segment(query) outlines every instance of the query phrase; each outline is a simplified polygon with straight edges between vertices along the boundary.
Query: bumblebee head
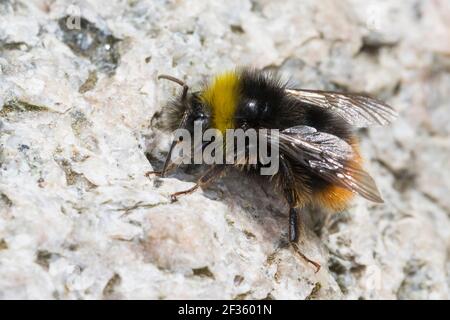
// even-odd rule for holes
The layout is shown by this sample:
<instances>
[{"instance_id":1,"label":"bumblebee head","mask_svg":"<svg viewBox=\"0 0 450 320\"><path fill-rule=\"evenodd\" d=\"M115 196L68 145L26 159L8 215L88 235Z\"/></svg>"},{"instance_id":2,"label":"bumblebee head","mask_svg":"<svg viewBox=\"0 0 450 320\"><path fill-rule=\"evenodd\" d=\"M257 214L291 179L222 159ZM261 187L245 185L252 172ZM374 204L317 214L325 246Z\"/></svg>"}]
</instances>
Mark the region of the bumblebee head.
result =
<instances>
[{"instance_id":1,"label":"bumblebee head","mask_svg":"<svg viewBox=\"0 0 450 320\"><path fill-rule=\"evenodd\" d=\"M207 129L211 127L211 110L202 98L201 92L189 93L189 87L181 80L168 75L159 75L157 79L164 79L172 81L181 85L183 89L180 95L168 105L167 111L165 114L164 128L173 132L178 129L185 129L189 131L192 137L194 134L194 125L200 124L202 129L202 133ZM168 168L171 164L170 158L175 145L182 141L174 139L172 143L165 161L161 176L163 176Z\"/></svg>"},{"instance_id":2,"label":"bumblebee head","mask_svg":"<svg viewBox=\"0 0 450 320\"><path fill-rule=\"evenodd\" d=\"M186 122L184 128L186 128L189 132L193 133L194 127L194 123L200 124L203 132L207 129L211 127L211 110L208 105L204 103L201 98L200 93L196 92L197 93L188 94L187 98L187 102L185 103L187 116Z\"/></svg>"},{"instance_id":3,"label":"bumblebee head","mask_svg":"<svg viewBox=\"0 0 450 320\"><path fill-rule=\"evenodd\" d=\"M189 87L182 81L169 75L160 75L157 79L166 79L180 84L183 88L182 93L174 100L170 104L167 109L165 127L168 130L173 131L179 128L187 129L189 132L193 134L194 124L196 122L200 123L203 131L211 127L211 110L201 97L201 92L189 92Z\"/></svg>"},{"instance_id":4,"label":"bumblebee head","mask_svg":"<svg viewBox=\"0 0 450 320\"><path fill-rule=\"evenodd\" d=\"M281 104L284 94L284 86L277 77L268 73L258 71L246 68L227 72L217 75L200 93L200 100L206 107L206 109L211 111L210 123L213 128L217 129L224 135L226 130L239 128L246 130L250 128L257 129L263 127L270 127L271 121L274 117L273 111Z\"/></svg>"},{"instance_id":5,"label":"bumblebee head","mask_svg":"<svg viewBox=\"0 0 450 320\"><path fill-rule=\"evenodd\" d=\"M270 127L271 120L274 112L281 103L284 96L284 86L276 76L250 69L243 69L223 73L218 75L198 92L190 93L187 85L182 81L170 76L162 75L158 77L176 82L183 87L182 93L169 107L167 114L167 128L173 131L178 128L184 128L193 133L194 122L198 121L202 124L203 131L209 128L218 129L224 136L227 129L241 128L245 130L249 128Z\"/></svg>"}]
</instances>

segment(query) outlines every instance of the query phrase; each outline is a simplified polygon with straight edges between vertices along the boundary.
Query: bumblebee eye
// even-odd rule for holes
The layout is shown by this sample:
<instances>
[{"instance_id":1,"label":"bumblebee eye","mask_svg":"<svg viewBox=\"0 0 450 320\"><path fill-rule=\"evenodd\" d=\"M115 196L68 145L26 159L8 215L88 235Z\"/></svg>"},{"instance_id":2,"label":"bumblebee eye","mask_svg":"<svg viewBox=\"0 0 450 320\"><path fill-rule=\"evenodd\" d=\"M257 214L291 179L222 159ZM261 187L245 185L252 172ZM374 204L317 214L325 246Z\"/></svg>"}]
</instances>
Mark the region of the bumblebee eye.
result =
<instances>
[{"instance_id":1,"label":"bumblebee eye","mask_svg":"<svg viewBox=\"0 0 450 320\"><path fill-rule=\"evenodd\" d=\"M256 101L254 100L252 100L248 102L246 106L248 114L249 113L257 113L258 111L258 106Z\"/></svg>"},{"instance_id":2,"label":"bumblebee eye","mask_svg":"<svg viewBox=\"0 0 450 320\"><path fill-rule=\"evenodd\" d=\"M198 113L194 114L192 118L193 122L193 126L198 125L200 125L203 131L204 130L207 128L208 118L208 117L205 113L201 112L202 113Z\"/></svg>"},{"instance_id":3,"label":"bumblebee eye","mask_svg":"<svg viewBox=\"0 0 450 320\"><path fill-rule=\"evenodd\" d=\"M244 116L250 119L255 119L265 114L268 108L267 103L261 102L254 99L253 99L246 101L243 107L242 111Z\"/></svg>"},{"instance_id":4,"label":"bumblebee eye","mask_svg":"<svg viewBox=\"0 0 450 320\"><path fill-rule=\"evenodd\" d=\"M205 121L207 118L205 114L204 113L200 113L198 114L194 117L194 121Z\"/></svg>"}]
</instances>

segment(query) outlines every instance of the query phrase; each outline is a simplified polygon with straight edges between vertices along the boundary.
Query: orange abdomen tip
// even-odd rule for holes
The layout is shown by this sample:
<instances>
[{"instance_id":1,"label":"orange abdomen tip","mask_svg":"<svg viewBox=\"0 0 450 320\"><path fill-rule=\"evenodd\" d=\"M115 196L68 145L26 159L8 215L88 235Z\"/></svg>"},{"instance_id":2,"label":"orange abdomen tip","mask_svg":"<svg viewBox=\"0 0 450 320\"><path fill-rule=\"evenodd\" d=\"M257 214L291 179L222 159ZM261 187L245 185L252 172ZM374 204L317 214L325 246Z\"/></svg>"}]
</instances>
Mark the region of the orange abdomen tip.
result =
<instances>
[{"instance_id":1,"label":"orange abdomen tip","mask_svg":"<svg viewBox=\"0 0 450 320\"><path fill-rule=\"evenodd\" d=\"M344 211L348 206L356 193L346 188L330 183L331 184L324 189L319 191L314 194L315 204L325 208L334 212ZM350 143L355 154L355 156L352 161L359 167L363 166L362 165L362 158L360 154L358 142L356 138L353 138Z\"/></svg>"}]
</instances>

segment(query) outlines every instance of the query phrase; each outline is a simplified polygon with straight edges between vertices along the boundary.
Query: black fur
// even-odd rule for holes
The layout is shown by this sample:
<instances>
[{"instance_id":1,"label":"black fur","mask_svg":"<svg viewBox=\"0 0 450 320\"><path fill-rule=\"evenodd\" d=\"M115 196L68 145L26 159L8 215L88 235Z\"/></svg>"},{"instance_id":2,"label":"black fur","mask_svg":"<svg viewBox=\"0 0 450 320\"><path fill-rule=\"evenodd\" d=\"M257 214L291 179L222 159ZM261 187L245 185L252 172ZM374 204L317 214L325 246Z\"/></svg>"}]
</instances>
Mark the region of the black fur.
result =
<instances>
[{"instance_id":1,"label":"black fur","mask_svg":"<svg viewBox=\"0 0 450 320\"><path fill-rule=\"evenodd\" d=\"M243 70L241 76L241 93L240 102L236 114L236 124L242 122L249 113L249 102L255 103L258 108L258 112L251 112L253 128L260 127L277 129L282 130L293 126L304 125L313 127L320 131L335 135L350 143L352 135L350 127L342 118L327 110L299 102L298 100L285 94L286 85L282 83L276 75L265 73L255 70Z\"/></svg>"},{"instance_id":2,"label":"black fur","mask_svg":"<svg viewBox=\"0 0 450 320\"><path fill-rule=\"evenodd\" d=\"M240 95L235 117L235 127L244 129L252 128L256 129L260 128L277 129L281 130L292 127L302 125L313 127L320 131L335 135L350 143L352 142L352 131L349 125L341 118L328 110L303 103L285 93L286 85L275 75L251 69L244 69L239 71L240 83ZM280 164L280 170L274 178L275 182L291 206L309 203L315 192L322 190L331 184L314 173L297 159L291 158L285 155L281 155ZM176 100L171 103L166 114L166 128L174 131L178 126L185 111L190 111L186 129L192 130L194 121L200 119L205 122L204 129L210 127L210 119L209 108L201 104L197 92L189 95L186 101ZM249 173L253 175L259 174L260 165L247 167Z\"/></svg>"},{"instance_id":3,"label":"black fur","mask_svg":"<svg viewBox=\"0 0 450 320\"><path fill-rule=\"evenodd\" d=\"M341 118L328 110L300 102L296 99L285 94L286 85L281 82L277 76L253 70L244 70L241 75L241 95L236 115L236 127L253 128L269 128L282 130L291 127L302 125L313 127L320 131L335 135L350 143L352 139L352 131L349 125ZM319 177L296 159L284 156L280 161L280 167L289 168L289 170L281 169L275 178L280 189L284 194L290 205L308 202L314 192L322 190L331 184Z\"/></svg>"},{"instance_id":4,"label":"black fur","mask_svg":"<svg viewBox=\"0 0 450 320\"><path fill-rule=\"evenodd\" d=\"M163 126L165 130L172 132L178 128L182 120L184 114L188 109L189 113L186 125L186 129L193 133L194 121L200 121L204 122L204 129L209 128L210 124L210 109L203 106L198 96L198 93L193 93L188 96L187 101L183 101L180 97L171 101L166 108Z\"/></svg>"}]
</instances>

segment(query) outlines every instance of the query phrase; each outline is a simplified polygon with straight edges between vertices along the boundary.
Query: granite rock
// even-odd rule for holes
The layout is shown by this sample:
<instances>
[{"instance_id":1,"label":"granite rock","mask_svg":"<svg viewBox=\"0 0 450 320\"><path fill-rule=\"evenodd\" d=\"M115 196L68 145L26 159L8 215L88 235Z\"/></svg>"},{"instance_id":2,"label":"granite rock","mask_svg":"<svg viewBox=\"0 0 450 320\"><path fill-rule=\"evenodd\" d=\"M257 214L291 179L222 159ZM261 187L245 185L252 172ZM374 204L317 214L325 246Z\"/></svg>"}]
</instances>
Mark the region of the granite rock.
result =
<instances>
[{"instance_id":1,"label":"granite rock","mask_svg":"<svg viewBox=\"0 0 450 320\"><path fill-rule=\"evenodd\" d=\"M295 1L243 0L221 1L109 1L35 1L7 0L0 3L0 298L49 299L370 299L449 299L450 192L450 115L450 6L447 1ZM156 82L157 74L168 73L188 81L195 89L213 74L240 65L275 70L301 87L367 92L392 104L401 115L392 126L359 131L368 169L375 178L386 202L378 206L357 198L347 211L330 216L320 212L305 212L301 246L307 255L323 264L319 274L286 246L287 207L268 186L260 186L234 172L210 187L170 203L169 194L192 186L199 170L185 168L166 178L146 177L144 173L161 165L172 137L159 129L157 116L178 88L167 82Z\"/></svg>"}]
</instances>

